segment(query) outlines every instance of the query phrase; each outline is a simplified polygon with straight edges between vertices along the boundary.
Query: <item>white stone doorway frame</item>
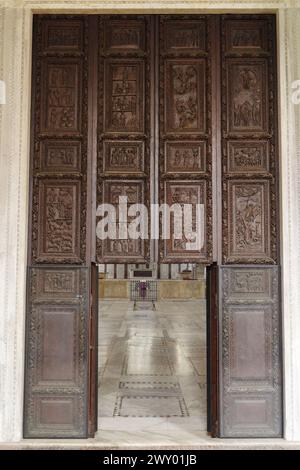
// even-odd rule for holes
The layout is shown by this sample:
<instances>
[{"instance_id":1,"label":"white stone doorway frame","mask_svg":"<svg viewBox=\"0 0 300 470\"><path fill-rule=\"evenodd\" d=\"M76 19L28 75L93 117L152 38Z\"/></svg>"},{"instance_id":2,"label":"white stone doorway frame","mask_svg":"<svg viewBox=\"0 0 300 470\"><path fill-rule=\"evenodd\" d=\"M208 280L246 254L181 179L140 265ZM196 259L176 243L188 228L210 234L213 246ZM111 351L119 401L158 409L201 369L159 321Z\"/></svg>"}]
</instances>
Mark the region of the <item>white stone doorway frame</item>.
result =
<instances>
[{"instance_id":1,"label":"white stone doorway frame","mask_svg":"<svg viewBox=\"0 0 300 470\"><path fill-rule=\"evenodd\" d=\"M284 421L285 439L300 442L300 105L293 104L291 98L293 81L300 79L300 0L278 0L234 1L224 0L211 2L198 0L143 1L139 0L126 1L34 0L0 0L0 79L6 82L6 104L0 106L0 219L1 223L0 238L0 443L22 440L25 325L25 310L29 181L30 106L31 92L32 16L39 13L84 13L88 14L121 13L243 13L273 13L277 15L280 159L281 247L283 324L284 396Z\"/></svg>"}]
</instances>

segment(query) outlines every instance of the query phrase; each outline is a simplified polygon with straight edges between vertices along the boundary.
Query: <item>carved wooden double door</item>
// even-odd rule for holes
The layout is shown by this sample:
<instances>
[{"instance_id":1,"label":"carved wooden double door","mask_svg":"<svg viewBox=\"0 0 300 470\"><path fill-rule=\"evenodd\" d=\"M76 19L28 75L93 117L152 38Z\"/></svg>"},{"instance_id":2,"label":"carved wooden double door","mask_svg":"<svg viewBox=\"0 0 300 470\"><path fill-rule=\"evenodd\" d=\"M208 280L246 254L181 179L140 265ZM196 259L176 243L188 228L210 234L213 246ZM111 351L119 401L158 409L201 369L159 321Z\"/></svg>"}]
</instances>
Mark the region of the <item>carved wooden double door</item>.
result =
<instances>
[{"instance_id":1,"label":"carved wooden double door","mask_svg":"<svg viewBox=\"0 0 300 470\"><path fill-rule=\"evenodd\" d=\"M209 427L216 436L281 436L282 426L279 292L277 111L275 45L275 23L272 15L115 16L35 16L33 62L30 219L28 275L24 433L26 437L83 437L94 434L97 387L96 372L97 275L92 263L169 263L192 262L214 265L209 273L210 420ZM143 203L147 208L152 203L198 203L204 206L204 244L198 249L187 249L186 239L177 240L172 231L169 240L96 239L96 206L102 202L117 205L121 196L126 196L129 204Z\"/></svg>"}]
</instances>

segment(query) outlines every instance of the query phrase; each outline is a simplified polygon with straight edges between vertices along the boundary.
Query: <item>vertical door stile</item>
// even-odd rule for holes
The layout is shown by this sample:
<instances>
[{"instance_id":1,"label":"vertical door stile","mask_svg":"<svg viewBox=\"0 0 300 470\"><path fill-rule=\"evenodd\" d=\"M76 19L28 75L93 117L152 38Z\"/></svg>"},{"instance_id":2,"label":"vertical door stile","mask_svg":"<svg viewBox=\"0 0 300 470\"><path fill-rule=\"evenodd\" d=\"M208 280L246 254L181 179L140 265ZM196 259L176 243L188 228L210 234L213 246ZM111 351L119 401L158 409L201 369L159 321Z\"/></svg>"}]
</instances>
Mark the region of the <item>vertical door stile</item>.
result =
<instances>
[{"instance_id":1,"label":"vertical door stile","mask_svg":"<svg viewBox=\"0 0 300 470\"><path fill-rule=\"evenodd\" d=\"M98 343L97 339L98 335L98 269L95 263L96 249L96 195L97 173L97 117L98 85L97 81L98 73L98 57L99 53L98 28L98 15L90 15L88 18L88 83L88 136L87 189L87 225L86 229L87 245L86 259L90 269L90 275L89 324L89 333L88 356L89 371L88 382L88 436L92 438L97 430L97 416L98 412L97 408L98 386Z\"/></svg>"}]
</instances>

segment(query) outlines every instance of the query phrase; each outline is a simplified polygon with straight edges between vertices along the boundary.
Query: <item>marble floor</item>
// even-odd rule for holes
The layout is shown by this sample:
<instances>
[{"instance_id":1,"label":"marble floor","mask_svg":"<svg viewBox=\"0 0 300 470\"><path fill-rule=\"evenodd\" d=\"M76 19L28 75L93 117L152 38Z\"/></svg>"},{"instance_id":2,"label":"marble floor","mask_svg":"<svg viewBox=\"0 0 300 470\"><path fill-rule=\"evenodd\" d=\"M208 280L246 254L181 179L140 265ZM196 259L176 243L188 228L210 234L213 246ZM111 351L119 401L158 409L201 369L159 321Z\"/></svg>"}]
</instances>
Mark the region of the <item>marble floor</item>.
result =
<instances>
[{"instance_id":1,"label":"marble floor","mask_svg":"<svg viewBox=\"0 0 300 470\"><path fill-rule=\"evenodd\" d=\"M98 439L106 441L111 444L120 442L127 443L157 443L164 445L172 443L193 444L206 434L206 322L205 301L160 301L156 303L156 310L152 310L152 304L140 303L137 310L133 310L133 303L128 301L102 300L99 307L99 356Z\"/></svg>"}]
</instances>

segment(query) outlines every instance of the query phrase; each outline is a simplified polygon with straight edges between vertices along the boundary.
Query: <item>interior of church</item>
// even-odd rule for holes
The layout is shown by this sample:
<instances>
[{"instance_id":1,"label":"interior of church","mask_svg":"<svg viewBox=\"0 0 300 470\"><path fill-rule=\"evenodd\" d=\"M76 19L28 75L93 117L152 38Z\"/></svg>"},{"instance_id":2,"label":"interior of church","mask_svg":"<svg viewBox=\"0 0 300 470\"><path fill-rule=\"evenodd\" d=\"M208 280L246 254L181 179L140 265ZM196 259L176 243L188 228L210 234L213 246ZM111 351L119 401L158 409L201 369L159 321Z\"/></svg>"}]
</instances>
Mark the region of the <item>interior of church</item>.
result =
<instances>
[{"instance_id":1,"label":"interior of church","mask_svg":"<svg viewBox=\"0 0 300 470\"><path fill-rule=\"evenodd\" d=\"M201 266L172 265L160 268L160 274L163 279L141 280L112 278L125 273L120 266L116 269L113 265L102 265L100 269L99 289L98 356L98 432L96 436L101 439L127 439L151 441L164 439L168 443L180 439L186 442L196 439L205 434L207 429L207 377L205 271ZM136 285L139 289L144 282L150 289L150 283L154 284L155 290L147 297L131 291ZM137 275L144 271L132 270Z\"/></svg>"}]
</instances>

